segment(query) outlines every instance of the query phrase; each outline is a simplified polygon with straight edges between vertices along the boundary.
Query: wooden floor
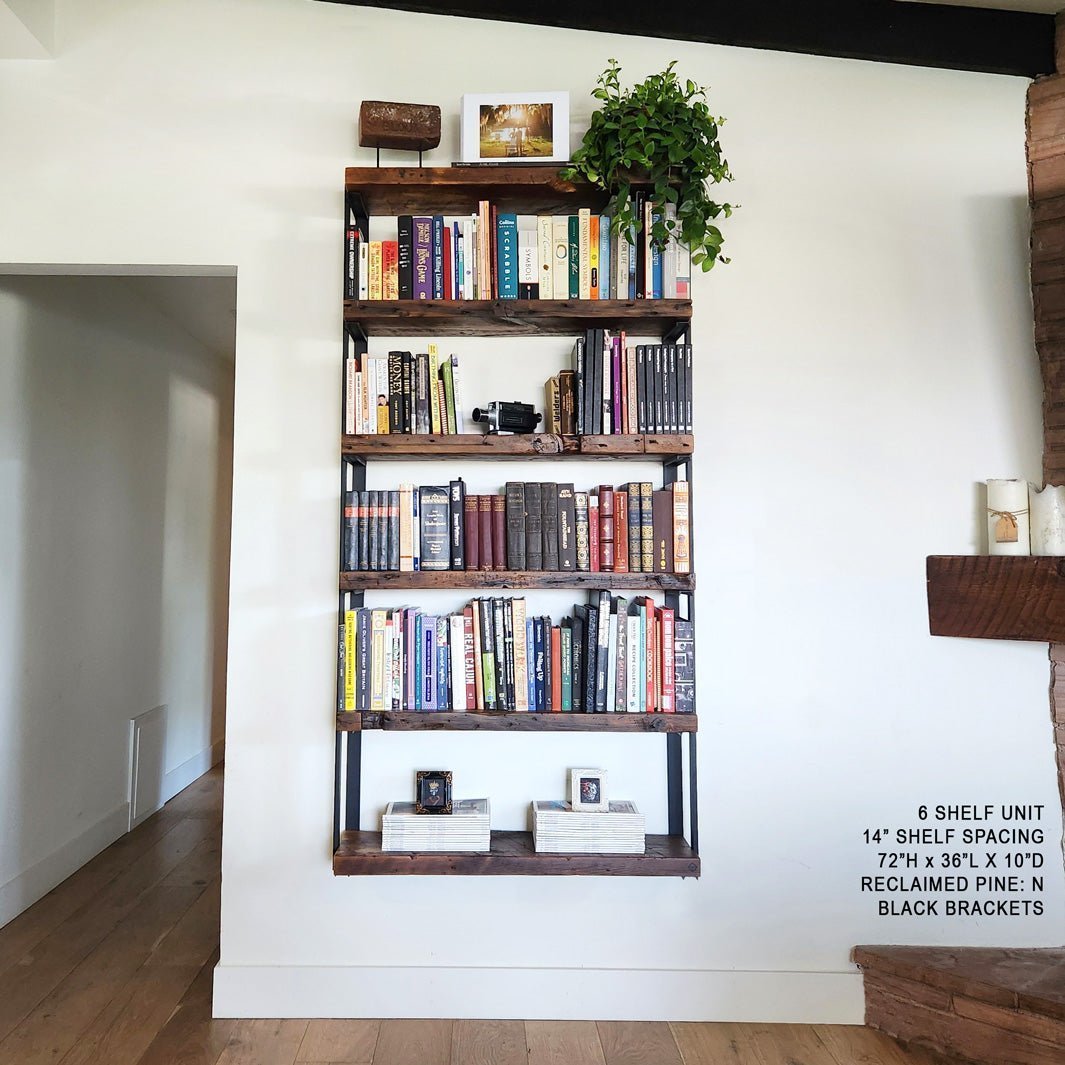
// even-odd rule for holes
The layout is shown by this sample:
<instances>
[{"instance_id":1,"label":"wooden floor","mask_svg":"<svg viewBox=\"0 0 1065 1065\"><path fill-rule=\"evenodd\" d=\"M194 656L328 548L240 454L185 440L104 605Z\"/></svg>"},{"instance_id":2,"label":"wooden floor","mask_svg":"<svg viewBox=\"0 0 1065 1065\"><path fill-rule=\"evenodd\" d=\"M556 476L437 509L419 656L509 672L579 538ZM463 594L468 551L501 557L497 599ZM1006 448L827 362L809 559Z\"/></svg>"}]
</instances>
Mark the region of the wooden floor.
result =
<instances>
[{"instance_id":1,"label":"wooden floor","mask_svg":"<svg viewBox=\"0 0 1065 1065\"><path fill-rule=\"evenodd\" d=\"M221 774L216 769L189 787L153 817L113 845L0 932L0 1065L308 1065L327 1062L354 1065L932 1065L927 1056L905 1052L884 1035L860 1027L735 1024L404 1020L210 1020L211 982L217 955L219 917Z\"/></svg>"}]
</instances>

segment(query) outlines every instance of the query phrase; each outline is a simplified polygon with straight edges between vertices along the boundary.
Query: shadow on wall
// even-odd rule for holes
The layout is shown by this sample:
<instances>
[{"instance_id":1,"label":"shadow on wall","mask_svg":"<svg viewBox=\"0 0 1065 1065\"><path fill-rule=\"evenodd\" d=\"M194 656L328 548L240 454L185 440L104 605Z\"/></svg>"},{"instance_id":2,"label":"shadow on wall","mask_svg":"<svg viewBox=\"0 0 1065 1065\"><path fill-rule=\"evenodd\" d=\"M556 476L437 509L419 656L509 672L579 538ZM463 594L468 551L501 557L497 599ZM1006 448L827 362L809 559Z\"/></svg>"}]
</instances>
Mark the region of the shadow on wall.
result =
<instances>
[{"instance_id":1,"label":"shadow on wall","mask_svg":"<svg viewBox=\"0 0 1065 1065\"><path fill-rule=\"evenodd\" d=\"M140 773L157 777L157 801L164 801L219 760L224 729L232 446L233 347L236 282L230 277L1 276L0 285L0 569L0 926L125 831L129 817L130 720L164 704L166 725L154 746L142 736Z\"/></svg>"}]
</instances>

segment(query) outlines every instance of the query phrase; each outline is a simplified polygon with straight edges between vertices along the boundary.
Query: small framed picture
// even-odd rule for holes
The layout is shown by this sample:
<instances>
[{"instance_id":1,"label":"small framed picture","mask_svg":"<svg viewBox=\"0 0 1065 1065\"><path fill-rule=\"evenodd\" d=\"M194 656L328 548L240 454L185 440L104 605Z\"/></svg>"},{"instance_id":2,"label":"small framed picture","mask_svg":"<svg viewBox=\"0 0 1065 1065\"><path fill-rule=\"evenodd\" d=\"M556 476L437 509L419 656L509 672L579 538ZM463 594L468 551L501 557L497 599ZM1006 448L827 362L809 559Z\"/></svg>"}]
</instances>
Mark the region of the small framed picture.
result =
<instances>
[{"instance_id":1,"label":"small framed picture","mask_svg":"<svg viewBox=\"0 0 1065 1065\"><path fill-rule=\"evenodd\" d=\"M462 98L461 150L462 162L477 163L565 162L569 160L569 92L549 92L538 92L482 94L465 94Z\"/></svg>"},{"instance_id":2,"label":"small framed picture","mask_svg":"<svg viewBox=\"0 0 1065 1065\"><path fill-rule=\"evenodd\" d=\"M437 770L433 771L416 771L416 789L415 812L419 814L452 814L452 775L451 771Z\"/></svg>"},{"instance_id":3,"label":"small framed picture","mask_svg":"<svg viewBox=\"0 0 1065 1065\"><path fill-rule=\"evenodd\" d=\"M604 812L609 810L606 788L607 776L606 771L599 769L570 769L570 802L572 810L585 812L594 811Z\"/></svg>"}]
</instances>

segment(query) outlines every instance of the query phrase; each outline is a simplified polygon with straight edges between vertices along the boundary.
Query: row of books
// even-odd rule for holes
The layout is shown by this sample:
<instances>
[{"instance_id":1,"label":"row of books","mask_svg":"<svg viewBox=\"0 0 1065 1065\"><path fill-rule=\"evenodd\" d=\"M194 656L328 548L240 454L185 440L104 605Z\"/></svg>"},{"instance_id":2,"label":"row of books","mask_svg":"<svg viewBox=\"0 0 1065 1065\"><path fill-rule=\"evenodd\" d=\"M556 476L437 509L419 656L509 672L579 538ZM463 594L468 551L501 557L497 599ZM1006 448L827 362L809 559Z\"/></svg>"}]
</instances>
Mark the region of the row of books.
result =
<instances>
[{"instance_id":1,"label":"row of books","mask_svg":"<svg viewBox=\"0 0 1065 1065\"><path fill-rule=\"evenodd\" d=\"M469 494L460 478L445 486L415 486L406 482L394 490L349 491L344 493L342 536L342 568L346 571L514 571L691 573L690 485L682 480L655 491L651 482L631 482L619 488L603 484L588 492L575 491L573 483L509 481L503 494Z\"/></svg>"},{"instance_id":2,"label":"row of books","mask_svg":"<svg viewBox=\"0 0 1065 1065\"><path fill-rule=\"evenodd\" d=\"M545 384L546 432L564 434L683 434L693 432L693 352L690 344L628 345L625 332L615 335L604 329L591 329L576 340L572 353L572 368L550 378Z\"/></svg>"},{"instance_id":3,"label":"row of books","mask_svg":"<svg viewBox=\"0 0 1065 1065\"><path fill-rule=\"evenodd\" d=\"M438 617L414 608L356 608L343 610L339 634L338 710L346 711L513 711L594 713L694 712L694 638L692 622L677 619L673 608L658 606L646 596L628 599L602 592L554 626L550 617L529 615L525 598L483 598L474 600L460 612Z\"/></svg>"},{"instance_id":4,"label":"row of books","mask_svg":"<svg viewBox=\"0 0 1065 1065\"><path fill-rule=\"evenodd\" d=\"M454 355L441 357L436 344L429 344L427 353L392 351L386 354L346 354L344 362L344 432L348 434L453 434L470 432L463 403L458 357Z\"/></svg>"},{"instance_id":5,"label":"row of books","mask_svg":"<svg viewBox=\"0 0 1065 1065\"><path fill-rule=\"evenodd\" d=\"M581 208L575 216L522 216L500 211L488 201L479 201L477 215L460 217L399 215L396 240L371 240L356 214L349 212L345 233L345 299L361 300L626 299L690 299L690 255L674 236L660 250L649 237L653 223L661 218L667 226L677 223L674 204L655 205L641 193L637 193L637 209L643 225L640 234L612 233L611 218Z\"/></svg>"}]
</instances>

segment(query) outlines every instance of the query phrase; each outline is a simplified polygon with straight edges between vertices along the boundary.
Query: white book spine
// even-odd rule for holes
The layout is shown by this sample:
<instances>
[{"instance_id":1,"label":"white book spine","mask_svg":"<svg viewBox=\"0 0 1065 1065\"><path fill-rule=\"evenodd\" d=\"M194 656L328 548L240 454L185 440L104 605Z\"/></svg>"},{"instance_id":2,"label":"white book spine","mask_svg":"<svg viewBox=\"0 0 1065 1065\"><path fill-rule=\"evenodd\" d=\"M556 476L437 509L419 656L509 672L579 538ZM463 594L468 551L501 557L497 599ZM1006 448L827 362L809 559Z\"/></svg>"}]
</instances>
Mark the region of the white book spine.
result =
<instances>
[{"instance_id":1,"label":"white book spine","mask_svg":"<svg viewBox=\"0 0 1065 1065\"><path fill-rule=\"evenodd\" d=\"M462 394L462 382L458 356L451 355L453 394L456 434L478 432L476 425L467 426Z\"/></svg>"},{"instance_id":2,"label":"white book spine","mask_svg":"<svg viewBox=\"0 0 1065 1065\"><path fill-rule=\"evenodd\" d=\"M520 711L529 711L528 682L528 649L526 624L527 614L526 601L522 598L515 598L512 602L512 621L514 633L515 689L515 710Z\"/></svg>"},{"instance_id":3,"label":"white book spine","mask_svg":"<svg viewBox=\"0 0 1065 1065\"><path fill-rule=\"evenodd\" d=\"M569 291L569 251L568 216L553 216L552 221L552 242L553 246L552 273L552 283L553 299L568 299Z\"/></svg>"},{"instance_id":4,"label":"white book spine","mask_svg":"<svg viewBox=\"0 0 1065 1065\"><path fill-rule=\"evenodd\" d=\"M475 236L475 219L471 217L463 219L462 225L463 247L463 278L462 295L464 299L471 300L475 298L474 284L476 255L475 250L476 245Z\"/></svg>"},{"instance_id":5,"label":"white book spine","mask_svg":"<svg viewBox=\"0 0 1065 1065\"><path fill-rule=\"evenodd\" d=\"M413 571L413 508L412 497L414 489L411 483L403 483L399 485L400 500L399 523L400 555L400 571L407 572Z\"/></svg>"},{"instance_id":6,"label":"white book spine","mask_svg":"<svg viewBox=\"0 0 1065 1065\"><path fill-rule=\"evenodd\" d=\"M355 432L355 384L357 361L352 356L344 360L345 371L345 397L344 434L350 434Z\"/></svg>"},{"instance_id":7,"label":"white book spine","mask_svg":"<svg viewBox=\"0 0 1065 1065\"><path fill-rule=\"evenodd\" d=\"M603 434L610 434L615 430L612 423L613 403L613 397L612 386L613 382L612 369L612 337L604 330L604 340L603 359L604 371L602 375L602 417L603 423L602 430Z\"/></svg>"},{"instance_id":8,"label":"white book spine","mask_svg":"<svg viewBox=\"0 0 1065 1065\"><path fill-rule=\"evenodd\" d=\"M369 273L369 242L365 240L360 240L359 245L359 266L358 299L363 302L368 299Z\"/></svg>"},{"instance_id":9,"label":"white book spine","mask_svg":"<svg viewBox=\"0 0 1065 1065\"><path fill-rule=\"evenodd\" d=\"M644 242L644 290L645 298L652 299L653 289L652 226L653 222L653 205L649 199L644 204L643 230L641 236Z\"/></svg>"},{"instance_id":10,"label":"white book spine","mask_svg":"<svg viewBox=\"0 0 1065 1065\"><path fill-rule=\"evenodd\" d=\"M552 222L551 216L537 216L537 276L539 284L539 299L553 299L553 285Z\"/></svg>"},{"instance_id":11,"label":"white book spine","mask_svg":"<svg viewBox=\"0 0 1065 1065\"><path fill-rule=\"evenodd\" d=\"M677 299L677 291L679 244L671 229L671 235L663 252L662 272L663 298ZM671 222L676 224L676 209L674 204L666 204L663 210L664 218L668 229Z\"/></svg>"},{"instance_id":12,"label":"white book spine","mask_svg":"<svg viewBox=\"0 0 1065 1065\"><path fill-rule=\"evenodd\" d=\"M412 494L412 565L414 571L420 571L420 498L418 488L414 487Z\"/></svg>"},{"instance_id":13,"label":"white book spine","mask_svg":"<svg viewBox=\"0 0 1065 1065\"><path fill-rule=\"evenodd\" d=\"M626 676L626 708L628 713L635 713L639 711L638 691L639 673L639 660L643 649L639 643L640 627L638 616L630 615L626 617L627 633L627 657L628 661Z\"/></svg>"},{"instance_id":14,"label":"white book spine","mask_svg":"<svg viewBox=\"0 0 1065 1065\"><path fill-rule=\"evenodd\" d=\"M374 431L380 433L379 417L380 397L384 397L386 407L388 394L387 356L378 355L374 357L376 371L374 392L371 397L371 416L374 423Z\"/></svg>"},{"instance_id":15,"label":"white book spine","mask_svg":"<svg viewBox=\"0 0 1065 1065\"><path fill-rule=\"evenodd\" d=\"M519 285L533 285L538 284L537 258L537 237L535 231L523 230L518 233L518 277Z\"/></svg>"},{"instance_id":16,"label":"white book spine","mask_svg":"<svg viewBox=\"0 0 1065 1065\"><path fill-rule=\"evenodd\" d=\"M365 433L365 420L363 414L363 393L364 387L362 371L356 371L354 375L354 394L353 399L354 403L355 425L354 433L361 434Z\"/></svg>"},{"instance_id":17,"label":"white book spine","mask_svg":"<svg viewBox=\"0 0 1065 1065\"><path fill-rule=\"evenodd\" d=\"M451 685L452 706L455 711L465 711L469 709L466 704L466 688L464 634L464 615L458 614L449 617L449 674Z\"/></svg>"},{"instance_id":18,"label":"white book spine","mask_svg":"<svg viewBox=\"0 0 1065 1065\"><path fill-rule=\"evenodd\" d=\"M591 299L591 250L590 209L584 208L578 210L578 298L584 300Z\"/></svg>"}]
</instances>

